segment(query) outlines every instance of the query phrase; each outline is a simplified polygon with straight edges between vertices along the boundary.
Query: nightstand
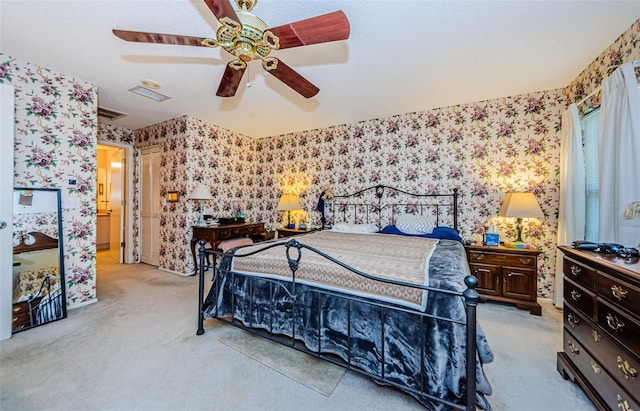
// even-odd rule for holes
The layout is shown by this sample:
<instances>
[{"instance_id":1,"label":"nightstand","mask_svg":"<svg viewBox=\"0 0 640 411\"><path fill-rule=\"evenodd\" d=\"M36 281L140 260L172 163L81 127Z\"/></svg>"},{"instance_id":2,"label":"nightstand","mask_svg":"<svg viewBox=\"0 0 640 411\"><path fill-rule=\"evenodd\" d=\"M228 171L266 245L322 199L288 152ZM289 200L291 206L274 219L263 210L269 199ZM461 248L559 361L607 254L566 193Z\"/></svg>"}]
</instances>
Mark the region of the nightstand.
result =
<instances>
[{"instance_id":1,"label":"nightstand","mask_svg":"<svg viewBox=\"0 0 640 411\"><path fill-rule=\"evenodd\" d=\"M470 267L472 274L478 279L479 283L476 289L481 297L481 301L488 300L511 303L522 309L529 309L531 315L541 315L541 307L537 300L537 282L538 256L542 253L536 249L521 249L496 246L471 245L465 246Z\"/></svg>"},{"instance_id":2,"label":"nightstand","mask_svg":"<svg viewBox=\"0 0 640 411\"><path fill-rule=\"evenodd\" d=\"M316 230L313 229L302 229L304 230L299 229L277 228L278 238L283 238L311 232Z\"/></svg>"}]
</instances>

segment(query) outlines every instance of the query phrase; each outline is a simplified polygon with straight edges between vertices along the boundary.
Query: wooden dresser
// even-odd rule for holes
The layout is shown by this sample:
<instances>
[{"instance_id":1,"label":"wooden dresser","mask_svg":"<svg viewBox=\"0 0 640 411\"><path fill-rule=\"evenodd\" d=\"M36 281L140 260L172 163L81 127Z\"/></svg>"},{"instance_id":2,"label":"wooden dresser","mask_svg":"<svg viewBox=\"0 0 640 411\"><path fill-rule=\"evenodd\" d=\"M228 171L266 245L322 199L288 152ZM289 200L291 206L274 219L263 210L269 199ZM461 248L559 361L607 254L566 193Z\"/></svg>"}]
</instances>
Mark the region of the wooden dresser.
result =
<instances>
[{"instance_id":1,"label":"wooden dresser","mask_svg":"<svg viewBox=\"0 0 640 411\"><path fill-rule=\"evenodd\" d=\"M557 354L557 368L561 375L579 384L600 410L640 410L640 314L640 265L638 258L628 259L560 246L560 250L564 253L563 262L564 286L564 306L563 351Z\"/></svg>"},{"instance_id":2,"label":"wooden dresser","mask_svg":"<svg viewBox=\"0 0 640 411\"><path fill-rule=\"evenodd\" d=\"M529 309L531 315L541 315L541 307L537 300L537 262L540 251L529 249L521 249L493 246L469 245L465 246L472 274L478 279L479 283L476 289L480 295L482 300L490 300L513 303L520 309Z\"/></svg>"}]
</instances>

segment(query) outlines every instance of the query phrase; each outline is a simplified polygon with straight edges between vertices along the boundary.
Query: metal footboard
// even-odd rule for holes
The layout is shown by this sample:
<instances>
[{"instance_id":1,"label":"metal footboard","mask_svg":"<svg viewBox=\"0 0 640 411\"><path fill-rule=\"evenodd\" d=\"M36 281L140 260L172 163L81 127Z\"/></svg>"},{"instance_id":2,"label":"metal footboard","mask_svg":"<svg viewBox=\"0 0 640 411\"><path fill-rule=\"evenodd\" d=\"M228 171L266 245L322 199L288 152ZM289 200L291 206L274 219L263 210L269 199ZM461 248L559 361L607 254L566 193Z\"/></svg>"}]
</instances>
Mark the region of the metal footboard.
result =
<instances>
[{"instance_id":1,"label":"metal footboard","mask_svg":"<svg viewBox=\"0 0 640 411\"><path fill-rule=\"evenodd\" d=\"M231 279L231 287L237 287L236 277L240 277L249 282L250 294L250 320L248 324L234 317L236 309L235 293L232 293L231 310L231 318L219 316L217 306L215 318L220 321L243 329L253 334L258 335L358 373L369 376L379 383L395 387L420 398L444 404L452 409L469 410L476 410L476 310L479 299L479 295L475 289L478 283L476 278L469 275L464 280L467 287L465 291L460 292L401 282L375 277L355 269L316 249L292 239L284 243L273 243L253 252L234 257L250 256L272 247L284 247L292 277L285 281L243 274L231 271L224 267L220 268L213 285L216 296L220 296L220 274L224 274ZM441 317L416 310L360 297L313 287L312 291L300 286L296 279L296 272L302 256L303 249L313 252L354 273L376 281L416 288L462 299L465 305L466 319L462 320ZM424 363L425 355L424 327L426 319L451 322L464 326L466 331L466 404L462 405L453 403L425 392L426 368ZM421 341L420 356L420 389L398 383L389 379L385 374L385 324L384 319L391 309L395 312L402 311L420 317L420 337ZM379 373L373 373L360 368L352 363L351 325L352 305L357 303L371 304L379 309L381 323L379 340L382 344ZM330 353L323 353L322 338L322 327L323 301L331 297L346 299L347 333L348 347L345 359ZM305 306L297 306L306 293L318 293L318 308L317 329L310 330L319 337L311 349L296 335L296 313ZM273 296L277 289L284 292L290 300L291 308L291 335L284 335L274 332L272 322L274 315ZM253 328L254 304L254 282L259 280L263 283L268 282L270 298L268 329ZM201 240L199 250L199 294L197 335L204 334L205 289L205 260L207 254L216 254L229 255L236 251L231 249L225 253L204 249L204 241Z\"/></svg>"}]
</instances>

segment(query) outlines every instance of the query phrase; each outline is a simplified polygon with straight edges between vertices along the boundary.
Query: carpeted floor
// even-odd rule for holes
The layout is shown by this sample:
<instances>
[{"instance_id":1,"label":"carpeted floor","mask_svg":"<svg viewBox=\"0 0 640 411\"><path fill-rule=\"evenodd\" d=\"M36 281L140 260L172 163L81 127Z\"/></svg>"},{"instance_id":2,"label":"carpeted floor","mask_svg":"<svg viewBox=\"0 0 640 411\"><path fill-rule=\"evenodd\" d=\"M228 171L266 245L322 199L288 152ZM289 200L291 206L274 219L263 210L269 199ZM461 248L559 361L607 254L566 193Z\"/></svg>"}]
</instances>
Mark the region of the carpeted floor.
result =
<instances>
[{"instance_id":1,"label":"carpeted floor","mask_svg":"<svg viewBox=\"0 0 640 411\"><path fill-rule=\"evenodd\" d=\"M369 379L351 372L335 378L337 385L324 394L288 376L275 364L260 362L228 343L240 331L212 320L205 321L205 335L195 336L197 313L197 278L170 274L146 265L116 265L109 261L107 254L100 253L98 267L98 303L71 311L66 319L17 334L10 339L0 342L0 409L5 410L280 410L425 410L412 397L387 387L378 386ZM561 314L550 305L543 304L543 317L535 317L510 305L482 304L479 308L479 318L496 356L495 362L484 366L495 392L489 399L495 410L542 411L588 411L596 409L576 385L562 379L555 369L556 353L561 348Z\"/></svg>"}]
</instances>

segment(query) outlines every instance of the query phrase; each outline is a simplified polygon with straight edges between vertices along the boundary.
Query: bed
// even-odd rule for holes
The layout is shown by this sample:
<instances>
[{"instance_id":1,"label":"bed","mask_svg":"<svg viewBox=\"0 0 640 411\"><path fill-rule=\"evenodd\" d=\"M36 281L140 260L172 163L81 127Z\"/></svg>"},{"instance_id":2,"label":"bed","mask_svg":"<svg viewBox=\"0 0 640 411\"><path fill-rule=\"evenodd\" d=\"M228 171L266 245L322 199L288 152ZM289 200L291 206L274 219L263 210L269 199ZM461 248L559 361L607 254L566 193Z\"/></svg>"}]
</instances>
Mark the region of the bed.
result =
<instances>
[{"instance_id":1,"label":"bed","mask_svg":"<svg viewBox=\"0 0 640 411\"><path fill-rule=\"evenodd\" d=\"M66 304L64 304L64 285L61 279L61 272L59 248L59 240L41 232L34 231L30 232L14 233L13 262L13 312L12 329L15 333L39 325L66 317Z\"/></svg>"},{"instance_id":2,"label":"bed","mask_svg":"<svg viewBox=\"0 0 640 411\"><path fill-rule=\"evenodd\" d=\"M203 318L214 318L371 377L375 382L397 388L412 395L429 409L492 409L487 399L492 390L482 367L494 359L482 329L476 321L476 307L480 297L474 289L478 282L470 273L464 249L457 234L457 190L449 194L416 194L385 186L379 185L348 195L335 197L325 204L323 219L329 226L308 234L232 249L222 254L214 281L205 298L204 270L200 269L198 335L204 333ZM209 251L200 245L200 268Z\"/></svg>"}]
</instances>

